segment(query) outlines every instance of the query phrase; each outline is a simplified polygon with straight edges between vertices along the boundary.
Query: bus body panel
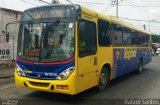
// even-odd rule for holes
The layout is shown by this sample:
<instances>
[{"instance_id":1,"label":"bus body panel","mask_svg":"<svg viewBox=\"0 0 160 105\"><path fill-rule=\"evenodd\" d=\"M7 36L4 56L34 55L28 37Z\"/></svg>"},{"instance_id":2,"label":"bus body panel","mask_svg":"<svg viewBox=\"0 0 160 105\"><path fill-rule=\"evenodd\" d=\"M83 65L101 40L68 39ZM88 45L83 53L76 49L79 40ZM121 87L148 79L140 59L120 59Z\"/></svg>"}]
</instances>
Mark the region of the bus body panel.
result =
<instances>
[{"instance_id":1,"label":"bus body panel","mask_svg":"<svg viewBox=\"0 0 160 105\"><path fill-rule=\"evenodd\" d=\"M144 65L148 64L151 60L151 55L150 48L144 47L138 47L140 48L136 47L117 47L115 48L114 49L114 54L113 58L114 64L116 67L115 72L116 70L116 77L118 77L127 73L130 72L137 70L139 66L139 60L142 59L143 61L143 65Z\"/></svg>"},{"instance_id":2,"label":"bus body panel","mask_svg":"<svg viewBox=\"0 0 160 105\"><path fill-rule=\"evenodd\" d=\"M116 78L115 77L115 75L116 73L114 69L113 60L113 48L111 47L99 47L98 50L98 75L99 73L98 78L99 76L101 71L105 64L106 66L106 64L110 65L111 69L111 78L110 79Z\"/></svg>"},{"instance_id":3,"label":"bus body panel","mask_svg":"<svg viewBox=\"0 0 160 105\"><path fill-rule=\"evenodd\" d=\"M27 88L37 90L45 91L50 92L61 93L68 94L72 95L77 94L76 88L77 90L76 83L76 77L72 76L70 77L66 80L41 80L28 78L19 76L15 71L15 81L16 87ZM68 86L68 89L60 89L56 87L60 85L64 86ZM51 89L51 87L53 84L53 89Z\"/></svg>"},{"instance_id":4,"label":"bus body panel","mask_svg":"<svg viewBox=\"0 0 160 105\"><path fill-rule=\"evenodd\" d=\"M143 58L143 65L145 65L151 62L152 60L152 52L150 47L141 47L143 48L138 48L139 53L138 51L139 58Z\"/></svg>"},{"instance_id":5,"label":"bus body panel","mask_svg":"<svg viewBox=\"0 0 160 105\"><path fill-rule=\"evenodd\" d=\"M127 73L137 69L138 68L137 57L137 49L135 48L129 48L119 47L115 47L117 48L113 48L114 56L113 55L114 63L115 67L116 65L116 77L120 76Z\"/></svg>"},{"instance_id":6,"label":"bus body panel","mask_svg":"<svg viewBox=\"0 0 160 105\"><path fill-rule=\"evenodd\" d=\"M97 85L98 81L97 82L98 75L96 74L98 74L97 70L98 72L97 57L97 51L96 54L91 55L83 57L80 57L78 54L77 59L77 72L78 72L77 76L78 74L77 79L77 91L80 92L95 86ZM82 12L81 16L82 17L78 19L82 19L93 22L94 23L97 25L97 18L93 17L94 16L83 14ZM80 50L77 50L77 54L79 51ZM78 35L79 34L75 35L78 36ZM79 43L79 41L76 42ZM97 36L97 33L96 34ZM77 47L78 49L78 46Z\"/></svg>"}]
</instances>

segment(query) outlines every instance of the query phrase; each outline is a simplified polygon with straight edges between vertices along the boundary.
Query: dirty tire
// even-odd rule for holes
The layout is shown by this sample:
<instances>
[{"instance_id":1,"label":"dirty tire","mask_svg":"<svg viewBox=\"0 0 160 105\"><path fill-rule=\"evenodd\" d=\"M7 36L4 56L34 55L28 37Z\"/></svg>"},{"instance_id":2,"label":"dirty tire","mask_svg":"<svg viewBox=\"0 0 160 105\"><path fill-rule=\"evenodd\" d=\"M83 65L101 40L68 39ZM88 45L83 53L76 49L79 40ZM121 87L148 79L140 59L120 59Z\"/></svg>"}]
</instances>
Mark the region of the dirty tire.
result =
<instances>
[{"instance_id":1,"label":"dirty tire","mask_svg":"<svg viewBox=\"0 0 160 105\"><path fill-rule=\"evenodd\" d=\"M110 81L109 77L109 73L108 73L106 68L102 68L99 78L99 82L97 88L98 91L102 91L103 90L108 86L109 86Z\"/></svg>"},{"instance_id":2,"label":"dirty tire","mask_svg":"<svg viewBox=\"0 0 160 105\"><path fill-rule=\"evenodd\" d=\"M140 74L143 70L143 62L140 58L139 63L139 67L136 72L138 74Z\"/></svg>"}]
</instances>

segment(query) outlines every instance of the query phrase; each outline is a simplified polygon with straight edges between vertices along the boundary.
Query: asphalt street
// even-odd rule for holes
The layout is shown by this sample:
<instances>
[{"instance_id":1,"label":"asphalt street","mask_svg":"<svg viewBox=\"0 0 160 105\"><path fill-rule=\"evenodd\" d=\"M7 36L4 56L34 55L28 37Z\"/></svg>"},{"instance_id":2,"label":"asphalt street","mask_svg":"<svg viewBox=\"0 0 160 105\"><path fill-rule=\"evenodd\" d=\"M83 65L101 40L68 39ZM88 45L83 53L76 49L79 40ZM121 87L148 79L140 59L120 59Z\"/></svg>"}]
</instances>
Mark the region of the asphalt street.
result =
<instances>
[{"instance_id":1,"label":"asphalt street","mask_svg":"<svg viewBox=\"0 0 160 105\"><path fill-rule=\"evenodd\" d=\"M98 105L103 104L101 105L108 104L112 104L116 105L123 104L128 104L124 102L127 99L160 99L160 56L154 56L151 63L145 66L144 65L144 70L141 74L131 73L111 81L111 85L103 91L102 92L98 92L93 88L74 96L59 94L44 92L33 90L28 89L16 88L14 82L14 77L10 78L0 79L0 99L2 99L2 103L7 101L3 99L15 99L9 101L16 101L18 105L22 102L23 103L31 105L34 103L40 105L44 105L44 104L48 105L50 104L54 105L58 105L85 104L94 104ZM155 104L160 104L160 100Z\"/></svg>"}]
</instances>

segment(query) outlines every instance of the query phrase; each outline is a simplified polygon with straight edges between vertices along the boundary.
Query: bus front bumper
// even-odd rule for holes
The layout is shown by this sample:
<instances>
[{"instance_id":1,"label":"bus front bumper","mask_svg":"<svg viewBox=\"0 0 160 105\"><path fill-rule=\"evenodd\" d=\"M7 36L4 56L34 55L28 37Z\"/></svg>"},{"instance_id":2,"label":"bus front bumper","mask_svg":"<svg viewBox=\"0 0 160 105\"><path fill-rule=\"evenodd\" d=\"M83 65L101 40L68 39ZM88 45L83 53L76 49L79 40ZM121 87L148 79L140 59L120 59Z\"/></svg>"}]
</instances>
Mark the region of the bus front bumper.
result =
<instances>
[{"instance_id":1,"label":"bus front bumper","mask_svg":"<svg viewBox=\"0 0 160 105\"><path fill-rule=\"evenodd\" d=\"M28 88L36 90L51 92L58 93L70 94L71 95L77 94L76 91L76 77L70 77L66 80L43 80L33 79L25 77L23 77L19 76L15 71L15 82L17 87Z\"/></svg>"}]
</instances>

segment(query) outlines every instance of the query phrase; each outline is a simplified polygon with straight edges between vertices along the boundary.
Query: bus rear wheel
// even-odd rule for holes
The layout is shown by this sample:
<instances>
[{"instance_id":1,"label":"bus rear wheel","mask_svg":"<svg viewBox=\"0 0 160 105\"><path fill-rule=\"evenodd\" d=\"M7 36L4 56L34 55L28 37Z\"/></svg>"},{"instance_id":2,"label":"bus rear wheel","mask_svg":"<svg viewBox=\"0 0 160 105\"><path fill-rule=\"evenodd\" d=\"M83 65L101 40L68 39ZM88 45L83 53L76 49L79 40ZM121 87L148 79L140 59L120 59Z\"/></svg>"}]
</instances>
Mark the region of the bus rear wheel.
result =
<instances>
[{"instance_id":1,"label":"bus rear wheel","mask_svg":"<svg viewBox=\"0 0 160 105\"><path fill-rule=\"evenodd\" d=\"M137 71L138 74L142 72L143 70L143 60L141 58L139 61L139 67Z\"/></svg>"},{"instance_id":2,"label":"bus rear wheel","mask_svg":"<svg viewBox=\"0 0 160 105\"><path fill-rule=\"evenodd\" d=\"M102 91L103 90L108 86L109 86L110 81L109 77L109 73L108 73L106 68L102 68L99 78L99 82L97 88L98 91Z\"/></svg>"}]
</instances>

